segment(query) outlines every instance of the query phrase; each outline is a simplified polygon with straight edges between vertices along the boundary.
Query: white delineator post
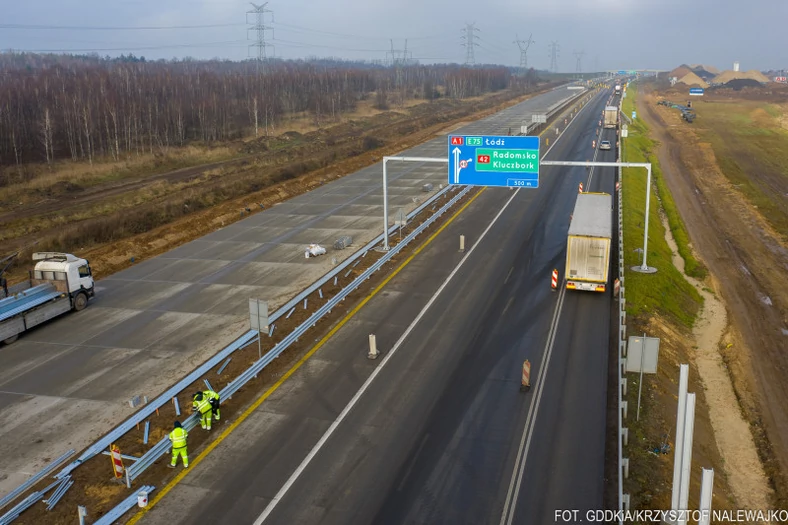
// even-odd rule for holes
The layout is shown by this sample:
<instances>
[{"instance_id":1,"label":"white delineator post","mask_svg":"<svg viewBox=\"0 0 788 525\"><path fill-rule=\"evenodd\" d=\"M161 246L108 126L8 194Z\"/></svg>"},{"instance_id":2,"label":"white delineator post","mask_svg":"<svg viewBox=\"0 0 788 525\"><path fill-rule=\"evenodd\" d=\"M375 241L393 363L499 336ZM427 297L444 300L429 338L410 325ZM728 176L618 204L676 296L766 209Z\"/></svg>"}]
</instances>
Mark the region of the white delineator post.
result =
<instances>
[{"instance_id":1,"label":"white delineator post","mask_svg":"<svg viewBox=\"0 0 788 525\"><path fill-rule=\"evenodd\" d=\"M678 406L676 424L676 430L674 452L674 464L671 505L671 510L678 510L679 506L679 500L683 444L684 440L684 428L686 405L688 382L688 373L689 369L687 364L680 364L680 373L678 397Z\"/></svg>"},{"instance_id":2,"label":"white delineator post","mask_svg":"<svg viewBox=\"0 0 788 525\"><path fill-rule=\"evenodd\" d=\"M373 334L369 334L369 346L368 359L377 359L379 353L376 346L376 336Z\"/></svg>"}]
</instances>

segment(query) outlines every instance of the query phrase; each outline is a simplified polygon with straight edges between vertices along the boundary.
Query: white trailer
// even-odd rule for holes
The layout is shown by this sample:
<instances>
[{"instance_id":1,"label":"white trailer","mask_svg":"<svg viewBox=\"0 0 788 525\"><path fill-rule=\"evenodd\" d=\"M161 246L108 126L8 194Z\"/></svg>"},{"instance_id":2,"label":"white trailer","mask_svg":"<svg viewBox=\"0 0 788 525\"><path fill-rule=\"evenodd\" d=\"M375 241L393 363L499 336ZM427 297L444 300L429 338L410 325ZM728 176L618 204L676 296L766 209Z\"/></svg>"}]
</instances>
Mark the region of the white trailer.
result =
<instances>
[{"instance_id":1,"label":"white trailer","mask_svg":"<svg viewBox=\"0 0 788 525\"><path fill-rule=\"evenodd\" d=\"M20 334L42 323L72 310L81 311L87 306L89 298L94 296L94 282L88 261L70 254L55 252L39 252L33 254L33 260L38 262L30 273L28 280L6 289L0 289L0 340L9 345L18 339Z\"/></svg>"},{"instance_id":2,"label":"white trailer","mask_svg":"<svg viewBox=\"0 0 788 525\"><path fill-rule=\"evenodd\" d=\"M612 196L605 193L579 193L577 198L568 233L566 268L567 289L601 292L605 292L609 276L610 257L612 233Z\"/></svg>"}]
</instances>

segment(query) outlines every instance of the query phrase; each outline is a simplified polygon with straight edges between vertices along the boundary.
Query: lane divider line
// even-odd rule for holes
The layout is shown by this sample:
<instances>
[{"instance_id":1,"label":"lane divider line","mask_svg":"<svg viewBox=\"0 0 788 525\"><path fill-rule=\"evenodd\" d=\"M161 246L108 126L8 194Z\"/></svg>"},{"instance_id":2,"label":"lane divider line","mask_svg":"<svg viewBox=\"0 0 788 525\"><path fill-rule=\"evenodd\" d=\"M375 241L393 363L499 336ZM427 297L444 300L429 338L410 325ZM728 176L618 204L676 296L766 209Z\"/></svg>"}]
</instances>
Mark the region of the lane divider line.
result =
<instances>
[{"instance_id":1,"label":"lane divider line","mask_svg":"<svg viewBox=\"0 0 788 525\"><path fill-rule=\"evenodd\" d=\"M519 192L519 187L510 197L470 249L460 261L408 327L388 352L379 366L375 368L371 374L305 458L255 521L253 525L262 525L310 463L383 369L441 294L477 248Z\"/></svg>"},{"instance_id":2,"label":"lane divider line","mask_svg":"<svg viewBox=\"0 0 788 525\"><path fill-rule=\"evenodd\" d=\"M542 357L543 366L539 366L539 372L536 380L537 386L536 395L529 409L513 471L506 497L500 525L511 525L513 521L517 499L523 476L531 440L534 431L536 419L544 388L545 380L553 349L558 326L566 292L566 288L563 280L560 293L556 306Z\"/></svg>"}]
</instances>

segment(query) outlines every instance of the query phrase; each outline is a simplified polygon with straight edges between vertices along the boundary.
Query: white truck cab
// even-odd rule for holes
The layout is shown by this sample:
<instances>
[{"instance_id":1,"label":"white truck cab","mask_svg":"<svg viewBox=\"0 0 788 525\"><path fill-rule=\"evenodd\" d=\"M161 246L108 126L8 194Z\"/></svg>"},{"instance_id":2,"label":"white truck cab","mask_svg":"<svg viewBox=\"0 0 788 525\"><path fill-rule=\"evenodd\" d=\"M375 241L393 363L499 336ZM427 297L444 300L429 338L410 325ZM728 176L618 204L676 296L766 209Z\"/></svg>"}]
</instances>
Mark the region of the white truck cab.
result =
<instances>
[{"instance_id":1,"label":"white truck cab","mask_svg":"<svg viewBox=\"0 0 788 525\"><path fill-rule=\"evenodd\" d=\"M67 293L73 297L75 293L83 291L92 297L94 286L94 282L88 260L70 254L55 252L37 252L31 257L37 262L31 276L33 281L43 281L50 282L56 286L59 291Z\"/></svg>"}]
</instances>

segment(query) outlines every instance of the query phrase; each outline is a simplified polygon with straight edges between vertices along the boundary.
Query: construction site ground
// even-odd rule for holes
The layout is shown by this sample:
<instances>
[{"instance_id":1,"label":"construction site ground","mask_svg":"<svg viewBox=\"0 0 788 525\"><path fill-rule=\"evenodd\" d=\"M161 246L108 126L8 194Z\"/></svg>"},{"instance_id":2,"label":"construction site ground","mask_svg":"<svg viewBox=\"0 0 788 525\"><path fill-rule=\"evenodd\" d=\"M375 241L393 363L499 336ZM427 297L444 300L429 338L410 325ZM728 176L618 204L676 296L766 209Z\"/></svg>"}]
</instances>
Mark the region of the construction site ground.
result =
<instances>
[{"instance_id":1,"label":"construction site ground","mask_svg":"<svg viewBox=\"0 0 788 525\"><path fill-rule=\"evenodd\" d=\"M638 115L646 120L660 146L657 152L664 178L688 229L692 248L711 273L706 285L718 295L727 311L727 322L718 352L730 377L739 406L729 406L728 410L740 409L747 421L774 495L771 503L776 508L788 508L788 410L788 353L788 293L784 285L788 264L788 254L783 215L788 206L788 178L782 160L788 151L788 134L779 126L786 121L785 94L778 90L744 90L739 96L731 90L710 91L702 98L692 96L697 118L692 125L684 121L677 110L656 104L666 98L681 104L687 101L678 98L678 91L644 84L638 102ZM749 468L747 464L737 463L734 476ZM724 426L724 414L712 414ZM735 451L735 442L722 446ZM713 315L725 319L724 311Z\"/></svg>"}]
</instances>

